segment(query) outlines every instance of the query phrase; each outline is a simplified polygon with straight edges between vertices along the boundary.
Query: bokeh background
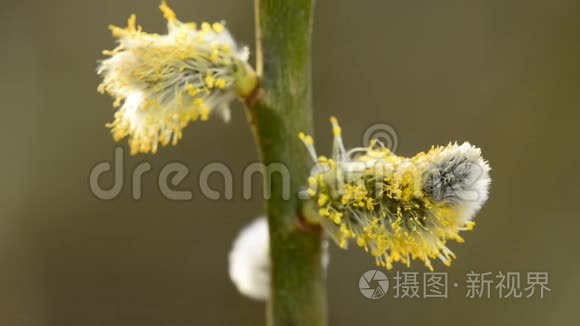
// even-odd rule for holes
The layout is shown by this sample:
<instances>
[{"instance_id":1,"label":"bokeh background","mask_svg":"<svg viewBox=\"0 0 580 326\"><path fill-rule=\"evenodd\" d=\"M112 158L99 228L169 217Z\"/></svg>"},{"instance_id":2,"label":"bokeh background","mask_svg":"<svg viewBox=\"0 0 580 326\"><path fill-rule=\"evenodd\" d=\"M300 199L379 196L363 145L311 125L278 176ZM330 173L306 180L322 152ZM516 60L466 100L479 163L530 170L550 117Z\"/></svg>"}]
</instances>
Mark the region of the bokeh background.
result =
<instances>
[{"instance_id":1,"label":"bokeh background","mask_svg":"<svg viewBox=\"0 0 580 326\"><path fill-rule=\"evenodd\" d=\"M332 258L328 277L330 324L441 325L569 325L579 322L578 192L580 156L577 131L580 120L580 4L577 0L429 1L322 1L316 7L314 45L314 112L317 146L321 152L330 151L331 135L327 118L334 113L342 122L347 146L358 146L366 129L374 123L387 123L396 129L399 141L398 154L411 155L437 144L468 140L481 147L493 169L491 197L478 217L476 230L465 235L466 243L450 245L459 258L450 269L436 265L461 286L449 289L449 300L393 299L393 291L381 300L370 301L359 294L358 277L374 266L372 259L358 250L342 251L331 245ZM99 79L94 72L102 49L114 47L107 24L123 25L132 12L148 32L164 32L164 22L157 10L158 0L42 1L2 1L0 8L1 179L0 198L0 326L137 325L262 325L264 306L239 295L227 276L227 253L238 230L263 211L258 187L252 200L242 199L242 169L258 158L242 106L234 106L232 122L226 125L217 119L189 126L179 147L163 149L155 156L125 157L125 186L117 199L101 201L89 192L89 171L99 162L112 160L115 146L104 124L112 119L111 99L95 92ZM551 290L544 299L466 299L465 275L470 272L549 272ZM253 48L253 8L251 0L172 0L171 4L184 20L225 20L237 38ZM198 186L200 170L209 162L223 162L234 171L234 199L214 201L203 198ZM185 162L191 172L180 188L194 191L194 200L179 203L165 199L157 188L157 177L165 162ZM143 199L133 201L129 178L136 164L150 161L154 170L144 177ZM412 270L425 271L419 262ZM219 177L211 180L219 187Z\"/></svg>"}]
</instances>

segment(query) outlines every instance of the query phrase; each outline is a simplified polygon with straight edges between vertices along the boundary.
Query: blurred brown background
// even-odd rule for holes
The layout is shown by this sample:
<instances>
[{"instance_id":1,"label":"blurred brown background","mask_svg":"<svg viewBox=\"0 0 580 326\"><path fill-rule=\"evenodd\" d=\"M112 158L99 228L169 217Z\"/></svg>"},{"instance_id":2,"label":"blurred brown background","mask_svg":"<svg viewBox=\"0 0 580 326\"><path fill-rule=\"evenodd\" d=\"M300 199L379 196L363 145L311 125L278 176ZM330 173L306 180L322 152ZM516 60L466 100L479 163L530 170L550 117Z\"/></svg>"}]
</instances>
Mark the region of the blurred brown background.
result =
<instances>
[{"instance_id":1,"label":"blurred brown background","mask_svg":"<svg viewBox=\"0 0 580 326\"><path fill-rule=\"evenodd\" d=\"M449 270L450 281L462 284L456 289L450 286L448 300L424 300L392 299L392 291L382 300L369 301L359 293L358 278L375 264L359 250L340 251L333 245L329 277L330 324L439 325L568 325L578 323L579 263L577 238L580 219L577 208L580 158L577 130L580 100L580 4L577 0L535 1L368 1L318 1L314 37L314 90L316 138L319 151L329 153L331 137L327 117L335 113L343 124L347 146L358 146L366 127L382 121L398 130L399 154L412 155L434 144L468 140L480 146L493 167L491 197L478 217L476 230L465 235L466 243L450 245L459 258ZM263 305L241 297L227 277L227 254L238 229L262 211L260 196L248 201L241 194L242 169L258 157L243 109L236 104L229 126L216 119L190 126L178 148L163 149L157 156L144 155L125 159L125 187L117 200L101 201L89 192L88 178L91 168L99 162L112 159L115 146L104 124L112 119L112 100L95 92L99 79L94 72L102 49L114 48L107 24L123 25L133 11L147 32L164 32L164 22L157 10L158 0L44 1L3 1L0 7L0 76L2 153L0 203L0 326L159 325L260 325L263 321ZM545 299L465 299L465 274L471 272L549 271L551 291ZM173 0L169 2L184 20L226 20L237 39L253 47L253 9L251 0ZM218 161L232 168L235 185L234 200L212 201L201 197L197 175L205 164ZM158 191L156 177L164 162L186 162L191 172L181 188L194 190L193 201L171 202ZM144 161L150 161L154 170L145 176L143 200L133 201L128 179L133 167ZM419 262L415 270L424 271Z\"/></svg>"}]
</instances>

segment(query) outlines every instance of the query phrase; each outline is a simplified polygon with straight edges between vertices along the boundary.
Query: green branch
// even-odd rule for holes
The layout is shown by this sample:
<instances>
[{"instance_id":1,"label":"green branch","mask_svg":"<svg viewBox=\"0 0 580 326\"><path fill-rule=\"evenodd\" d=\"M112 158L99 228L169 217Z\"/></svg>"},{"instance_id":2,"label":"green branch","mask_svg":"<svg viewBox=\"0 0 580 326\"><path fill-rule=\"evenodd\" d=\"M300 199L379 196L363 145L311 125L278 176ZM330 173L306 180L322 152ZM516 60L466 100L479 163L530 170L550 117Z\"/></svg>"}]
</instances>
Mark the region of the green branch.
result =
<instances>
[{"instance_id":1,"label":"green branch","mask_svg":"<svg viewBox=\"0 0 580 326\"><path fill-rule=\"evenodd\" d=\"M268 308L268 324L274 326L326 326L326 300L324 271L321 264L322 236L319 227L305 231L301 226L299 191L304 185L309 174L310 160L297 136L299 132L311 133L311 31L314 0L256 0L257 66L257 71L261 79L261 87L248 102L249 117L253 126L263 164L282 163L289 169L292 194L291 199L282 199L283 179L280 175L272 175L271 196L267 203L267 212L269 217L272 269L272 293Z\"/></svg>"}]
</instances>

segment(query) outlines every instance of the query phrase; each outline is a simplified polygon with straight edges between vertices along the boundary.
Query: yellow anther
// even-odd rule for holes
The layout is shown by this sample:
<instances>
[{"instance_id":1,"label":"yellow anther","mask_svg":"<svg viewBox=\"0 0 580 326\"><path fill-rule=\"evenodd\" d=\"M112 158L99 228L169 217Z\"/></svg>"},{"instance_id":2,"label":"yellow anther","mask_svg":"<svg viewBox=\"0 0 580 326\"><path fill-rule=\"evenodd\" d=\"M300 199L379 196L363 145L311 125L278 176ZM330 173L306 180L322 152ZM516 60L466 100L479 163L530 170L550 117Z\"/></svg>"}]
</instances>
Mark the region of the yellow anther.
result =
<instances>
[{"instance_id":1,"label":"yellow anther","mask_svg":"<svg viewBox=\"0 0 580 326\"><path fill-rule=\"evenodd\" d=\"M219 51L216 49L214 49L211 54L210 57L210 61L214 63L218 63L217 62L219 59Z\"/></svg>"},{"instance_id":2,"label":"yellow anther","mask_svg":"<svg viewBox=\"0 0 580 326\"><path fill-rule=\"evenodd\" d=\"M199 94L200 90L192 85L191 84L187 84L185 88L188 93L188 95L193 97Z\"/></svg>"},{"instance_id":3,"label":"yellow anther","mask_svg":"<svg viewBox=\"0 0 580 326\"><path fill-rule=\"evenodd\" d=\"M226 81L223 79L218 78L215 82L215 87L219 89L224 89L226 86Z\"/></svg>"},{"instance_id":4,"label":"yellow anther","mask_svg":"<svg viewBox=\"0 0 580 326\"><path fill-rule=\"evenodd\" d=\"M127 33L126 29L121 28L113 25L109 25L108 27L111 32L113 36L118 38L126 34Z\"/></svg>"},{"instance_id":5,"label":"yellow anther","mask_svg":"<svg viewBox=\"0 0 580 326\"><path fill-rule=\"evenodd\" d=\"M302 132L299 133L299 138L307 145L311 145L313 144L313 140L311 136L309 135L307 135Z\"/></svg>"},{"instance_id":6,"label":"yellow anther","mask_svg":"<svg viewBox=\"0 0 580 326\"><path fill-rule=\"evenodd\" d=\"M308 183L310 187L315 187L317 185L317 181L315 177L309 177L308 179Z\"/></svg>"},{"instance_id":7,"label":"yellow anther","mask_svg":"<svg viewBox=\"0 0 580 326\"><path fill-rule=\"evenodd\" d=\"M341 136L341 127L340 127L336 118L337 117L331 116L330 119L331 125L332 123L333 131L333 135L336 137Z\"/></svg>"},{"instance_id":8,"label":"yellow anther","mask_svg":"<svg viewBox=\"0 0 580 326\"><path fill-rule=\"evenodd\" d=\"M331 168L331 169L335 170L336 168L336 164L334 160L330 159L328 159L328 163Z\"/></svg>"},{"instance_id":9,"label":"yellow anther","mask_svg":"<svg viewBox=\"0 0 580 326\"><path fill-rule=\"evenodd\" d=\"M116 98L113 104L113 107L117 108L120 107L120 106L122 102L122 98L118 97L119 98Z\"/></svg>"},{"instance_id":10,"label":"yellow anther","mask_svg":"<svg viewBox=\"0 0 580 326\"><path fill-rule=\"evenodd\" d=\"M185 23L184 22L183 27L189 30L196 30L197 28L197 24L193 22L188 22L190 23Z\"/></svg>"},{"instance_id":11,"label":"yellow anther","mask_svg":"<svg viewBox=\"0 0 580 326\"><path fill-rule=\"evenodd\" d=\"M190 117L192 121L194 121L198 120L199 116L199 112L198 112L196 107L192 108L192 109L190 113Z\"/></svg>"},{"instance_id":12,"label":"yellow anther","mask_svg":"<svg viewBox=\"0 0 580 326\"><path fill-rule=\"evenodd\" d=\"M318 206L324 206L327 202L328 204L328 201L329 197L327 195L323 194L321 194L318 199L317 204L318 202Z\"/></svg>"},{"instance_id":13,"label":"yellow anther","mask_svg":"<svg viewBox=\"0 0 580 326\"><path fill-rule=\"evenodd\" d=\"M207 121L209 117L209 112L210 112L207 106L203 105L202 105L199 110L200 110L200 120L203 121Z\"/></svg>"},{"instance_id":14,"label":"yellow anther","mask_svg":"<svg viewBox=\"0 0 580 326\"><path fill-rule=\"evenodd\" d=\"M136 31L136 15L134 14L132 14L128 20L127 32L128 31L132 32Z\"/></svg>"},{"instance_id":15,"label":"yellow anther","mask_svg":"<svg viewBox=\"0 0 580 326\"><path fill-rule=\"evenodd\" d=\"M475 225L475 222L471 221L469 222L467 222L465 228L466 231L470 231L474 229Z\"/></svg>"},{"instance_id":16,"label":"yellow anther","mask_svg":"<svg viewBox=\"0 0 580 326\"><path fill-rule=\"evenodd\" d=\"M173 21L176 20L176 15L174 11L168 6L165 0L163 0L159 7L159 8L163 14L164 18L169 21Z\"/></svg>"},{"instance_id":17,"label":"yellow anther","mask_svg":"<svg viewBox=\"0 0 580 326\"><path fill-rule=\"evenodd\" d=\"M203 22L201 26L201 30L204 32L211 32L212 30L212 29L211 25L207 22Z\"/></svg>"},{"instance_id":18,"label":"yellow anther","mask_svg":"<svg viewBox=\"0 0 580 326\"><path fill-rule=\"evenodd\" d=\"M215 78L213 76L209 75L207 75L204 80L205 83L208 88L213 88L215 84Z\"/></svg>"},{"instance_id":19,"label":"yellow anther","mask_svg":"<svg viewBox=\"0 0 580 326\"><path fill-rule=\"evenodd\" d=\"M341 223L341 219L343 215L342 213L338 212L333 212L332 217L331 215L331 219L335 224L339 224Z\"/></svg>"},{"instance_id":20,"label":"yellow anther","mask_svg":"<svg viewBox=\"0 0 580 326\"><path fill-rule=\"evenodd\" d=\"M222 33L225 29L224 25L221 23L220 23L217 22L212 25L214 32L218 33Z\"/></svg>"}]
</instances>

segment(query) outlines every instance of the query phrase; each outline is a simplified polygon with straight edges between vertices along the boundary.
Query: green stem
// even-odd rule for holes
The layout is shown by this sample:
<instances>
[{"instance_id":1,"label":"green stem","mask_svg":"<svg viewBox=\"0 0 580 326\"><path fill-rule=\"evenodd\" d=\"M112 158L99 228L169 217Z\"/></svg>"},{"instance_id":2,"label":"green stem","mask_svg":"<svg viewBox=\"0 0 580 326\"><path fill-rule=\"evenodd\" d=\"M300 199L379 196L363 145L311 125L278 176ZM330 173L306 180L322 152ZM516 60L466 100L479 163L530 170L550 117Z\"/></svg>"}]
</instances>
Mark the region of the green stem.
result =
<instances>
[{"instance_id":1,"label":"green stem","mask_svg":"<svg viewBox=\"0 0 580 326\"><path fill-rule=\"evenodd\" d=\"M310 159L298 137L299 132L312 133L311 106L311 31L314 0L256 0L257 72L261 79L261 88L247 102L249 116L256 137L263 164L281 163L289 170L291 197L283 199L284 178L277 173L271 176L271 197L266 204L269 220L272 270L272 294L268 306L268 324L272 326L326 326L326 296L324 271L321 264L322 236L319 228L299 227L304 224L300 216L301 206L297 193L305 184L309 173Z\"/></svg>"}]
</instances>

